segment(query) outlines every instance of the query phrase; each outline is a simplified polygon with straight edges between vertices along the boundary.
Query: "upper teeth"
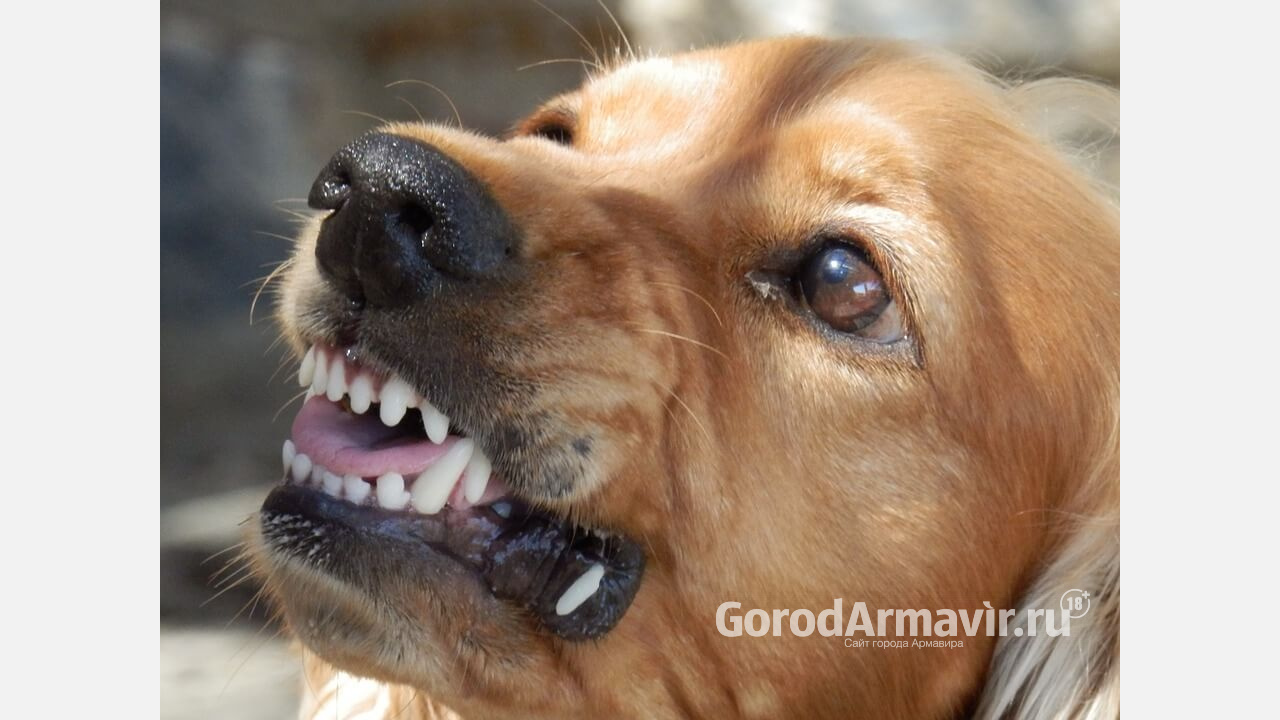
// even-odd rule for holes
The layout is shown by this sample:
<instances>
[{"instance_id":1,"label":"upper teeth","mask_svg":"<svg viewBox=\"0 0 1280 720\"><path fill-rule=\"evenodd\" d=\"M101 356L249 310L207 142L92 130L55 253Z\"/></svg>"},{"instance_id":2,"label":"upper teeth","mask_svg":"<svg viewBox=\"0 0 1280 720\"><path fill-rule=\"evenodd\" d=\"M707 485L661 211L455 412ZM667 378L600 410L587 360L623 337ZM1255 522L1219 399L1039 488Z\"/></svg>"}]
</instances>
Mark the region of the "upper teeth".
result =
<instances>
[{"instance_id":1,"label":"upper teeth","mask_svg":"<svg viewBox=\"0 0 1280 720\"><path fill-rule=\"evenodd\" d=\"M433 514L439 511L445 504L472 457L475 445L471 439L462 439L457 442L441 457L420 474L412 489L412 503L415 509L424 513Z\"/></svg>"},{"instance_id":2,"label":"upper teeth","mask_svg":"<svg viewBox=\"0 0 1280 720\"><path fill-rule=\"evenodd\" d=\"M382 383L380 389L374 376L362 368L348 365L342 353L331 352L314 345L304 356L299 369L298 378L301 385L309 388L309 396L323 395L332 402L337 402L348 396L350 409L357 414L365 414L374 403L379 403L379 417L385 425L394 426L402 421L408 409L417 408L421 413L424 431L432 442L440 445L448 437L449 418L432 404L422 397L403 379L394 376Z\"/></svg>"},{"instance_id":3,"label":"upper teeth","mask_svg":"<svg viewBox=\"0 0 1280 720\"><path fill-rule=\"evenodd\" d=\"M429 466L414 476L407 477L395 472L387 472L376 478L365 479L354 475L339 476L297 449L292 441L286 440L281 454L286 475L297 483L314 485L332 496L358 504L373 503L386 509L401 510L408 508L427 514L438 513L461 486L461 497L469 504L477 504L487 491L492 471L492 462L470 439L460 438ZM358 365L348 363L342 352L313 345L303 357L297 376L301 385L309 388L308 397L323 396L335 403L348 396L350 409L357 414L365 414L375 402L379 404L379 417L385 425L394 426L401 422L409 408L418 408L422 416L423 429L432 443L443 444L449 436L449 418L422 397L404 379L394 376L382 382Z\"/></svg>"},{"instance_id":4,"label":"upper teeth","mask_svg":"<svg viewBox=\"0 0 1280 720\"><path fill-rule=\"evenodd\" d=\"M414 392L410 386L401 379L393 377L384 384L381 390L380 418L386 426L396 426L403 418L409 406L417 404Z\"/></svg>"}]
</instances>

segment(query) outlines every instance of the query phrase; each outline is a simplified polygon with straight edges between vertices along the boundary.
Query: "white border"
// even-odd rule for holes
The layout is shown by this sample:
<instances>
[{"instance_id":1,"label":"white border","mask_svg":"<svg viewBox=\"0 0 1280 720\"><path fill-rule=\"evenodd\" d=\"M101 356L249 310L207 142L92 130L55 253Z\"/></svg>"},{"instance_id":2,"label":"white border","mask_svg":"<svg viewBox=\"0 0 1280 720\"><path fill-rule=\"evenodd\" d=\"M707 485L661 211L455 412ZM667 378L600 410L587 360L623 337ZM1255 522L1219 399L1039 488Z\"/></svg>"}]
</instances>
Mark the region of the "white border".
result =
<instances>
[{"instance_id":1,"label":"white border","mask_svg":"<svg viewBox=\"0 0 1280 720\"><path fill-rule=\"evenodd\" d=\"M1126 6L1123 42L1123 399L1124 704L1132 717L1247 716L1269 705L1275 664L1277 475L1271 451L1277 439L1277 364L1273 329L1277 309L1277 151L1274 23L1254 4L1220 2L1186 11L1168 2ZM158 6L148 3L63 3L25 3L9 15L9 32L0 54L5 67L4 274L8 463L4 539L8 617L5 654L22 669L5 707L61 716L90 716L106 711L144 717L158 704L156 644L158 501Z\"/></svg>"},{"instance_id":2,"label":"white border","mask_svg":"<svg viewBox=\"0 0 1280 720\"><path fill-rule=\"evenodd\" d=\"M158 611L159 423L158 261L159 159L158 6L149 2L22 3L8 9L0 58L4 71L2 203L3 345L6 466L3 522L5 622L4 653L11 666L3 704L7 717L96 717L103 714L143 717L158 713Z\"/></svg>"},{"instance_id":3,"label":"white border","mask_svg":"<svg viewBox=\"0 0 1280 720\"><path fill-rule=\"evenodd\" d=\"M1273 707L1276 659L1277 538L1280 473L1273 458L1278 433L1276 327L1280 283L1277 163L1276 26L1259 5L1227 2L1210 4L1128 3L1123 20L1122 265L1122 570L1125 588L1122 616L1122 703L1129 717L1250 717Z\"/></svg>"}]
</instances>

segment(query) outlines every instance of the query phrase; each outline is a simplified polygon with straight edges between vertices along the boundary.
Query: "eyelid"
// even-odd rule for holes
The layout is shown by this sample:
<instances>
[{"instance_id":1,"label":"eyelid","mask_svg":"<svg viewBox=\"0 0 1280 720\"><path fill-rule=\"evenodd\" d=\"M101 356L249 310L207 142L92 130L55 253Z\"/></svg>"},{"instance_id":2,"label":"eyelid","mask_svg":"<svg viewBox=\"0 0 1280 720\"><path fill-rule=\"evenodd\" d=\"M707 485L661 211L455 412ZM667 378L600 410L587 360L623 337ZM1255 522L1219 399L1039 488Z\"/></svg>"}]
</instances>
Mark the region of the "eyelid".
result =
<instances>
[{"instance_id":1,"label":"eyelid","mask_svg":"<svg viewBox=\"0 0 1280 720\"><path fill-rule=\"evenodd\" d=\"M761 268L768 271L793 274L801 268L807 259L827 247L835 245L844 245L856 251L885 278L891 292L896 289L890 278L893 274L893 259L873 229L847 223L822 225L808 234L806 239L800 244L776 249L768 253Z\"/></svg>"},{"instance_id":2,"label":"eyelid","mask_svg":"<svg viewBox=\"0 0 1280 720\"><path fill-rule=\"evenodd\" d=\"M539 129L551 126L562 126L572 134L576 133L578 122L577 114L572 109L562 106L554 106L537 112L519 126L515 134L520 135L535 135Z\"/></svg>"}]
</instances>

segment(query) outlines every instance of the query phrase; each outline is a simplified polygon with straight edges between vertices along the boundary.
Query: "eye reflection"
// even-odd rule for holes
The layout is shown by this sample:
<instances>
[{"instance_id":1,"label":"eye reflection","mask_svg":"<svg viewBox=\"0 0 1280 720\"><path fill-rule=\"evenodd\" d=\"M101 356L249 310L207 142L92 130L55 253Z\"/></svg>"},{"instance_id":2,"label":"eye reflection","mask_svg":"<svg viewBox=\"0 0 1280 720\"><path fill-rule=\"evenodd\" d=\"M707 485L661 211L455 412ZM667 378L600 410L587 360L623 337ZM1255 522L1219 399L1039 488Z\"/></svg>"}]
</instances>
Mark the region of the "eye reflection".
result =
<instances>
[{"instance_id":1,"label":"eye reflection","mask_svg":"<svg viewBox=\"0 0 1280 720\"><path fill-rule=\"evenodd\" d=\"M797 275L797 282L805 301L817 317L837 331L859 335L883 342L890 342L901 336L896 312L888 313L892 300L877 269L860 251L848 245L834 244L823 248L808 259ZM877 321L888 316L890 327L878 327Z\"/></svg>"}]
</instances>

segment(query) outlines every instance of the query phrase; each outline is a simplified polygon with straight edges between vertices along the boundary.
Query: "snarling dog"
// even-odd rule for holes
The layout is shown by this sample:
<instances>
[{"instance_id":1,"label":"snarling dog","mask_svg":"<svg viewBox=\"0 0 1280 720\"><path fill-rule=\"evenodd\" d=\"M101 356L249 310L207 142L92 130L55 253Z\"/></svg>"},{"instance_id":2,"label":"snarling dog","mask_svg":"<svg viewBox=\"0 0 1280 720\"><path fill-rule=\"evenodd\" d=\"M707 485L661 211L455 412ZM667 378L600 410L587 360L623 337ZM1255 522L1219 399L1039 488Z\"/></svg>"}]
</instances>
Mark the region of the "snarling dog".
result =
<instances>
[{"instance_id":1,"label":"snarling dog","mask_svg":"<svg viewBox=\"0 0 1280 720\"><path fill-rule=\"evenodd\" d=\"M1118 211L1082 173L1028 129L1014 92L948 56L897 43L790 38L622 63L536 111L503 140L427 124L388 124L340 149L316 179L308 201L316 211L283 272L277 313L310 390L284 449L285 479L267 498L254 528L255 564L307 654L307 716L518 718L711 717L1103 717L1118 713ZM1090 610L1061 637L962 633L945 647L860 646L842 634L801 633L781 610L867 609L1054 609L1071 589L1091 592ZM726 602L772 614L772 632L726 635L716 615ZM891 626L877 640L906 638Z\"/></svg>"}]
</instances>

